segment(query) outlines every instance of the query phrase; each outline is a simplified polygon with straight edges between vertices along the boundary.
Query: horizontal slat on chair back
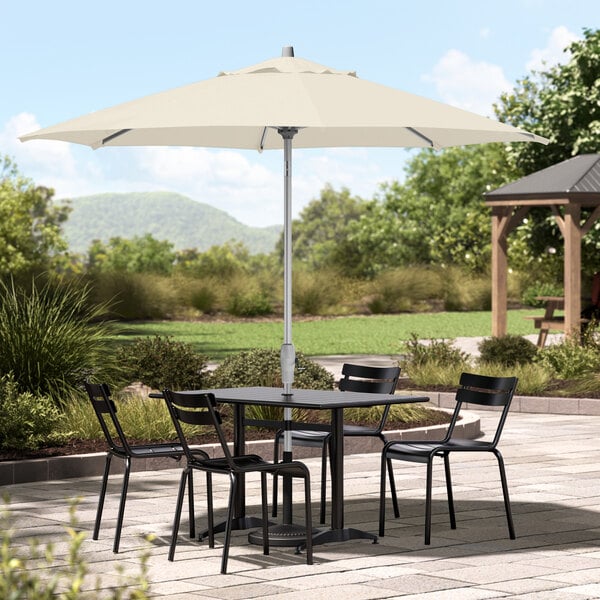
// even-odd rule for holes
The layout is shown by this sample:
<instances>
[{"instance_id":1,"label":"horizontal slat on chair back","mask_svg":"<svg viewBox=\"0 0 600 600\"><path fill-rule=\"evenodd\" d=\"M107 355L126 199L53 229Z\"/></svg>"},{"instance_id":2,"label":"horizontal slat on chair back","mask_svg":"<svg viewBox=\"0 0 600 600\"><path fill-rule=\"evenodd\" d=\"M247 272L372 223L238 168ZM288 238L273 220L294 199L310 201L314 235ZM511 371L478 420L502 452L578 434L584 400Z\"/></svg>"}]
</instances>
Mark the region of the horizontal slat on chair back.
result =
<instances>
[{"instance_id":1,"label":"horizontal slat on chair back","mask_svg":"<svg viewBox=\"0 0 600 600\"><path fill-rule=\"evenodd\" d=\"M400 372L399 367L373 367L361 365L344 364L342 371L343 377L339 383L339 390L346 391L389 394L394 393ZM351 379L350 377L360 378L358 379Z\"/></svg>"},{"instance_id":2,"label":"horizontal slat on chair back","mask_svg":"<svg viewBox=\"0 0 600 600\"><path fill-rule=\"evenodd\" d=\"M214 422L208 410L209 402L214 407L216 403L213 396L208 394L184 394L175 392L171 392L172 404L178 419L186 424L195 425L207 425L214 426ZM220 414L215 410L215 415L221 424Z\"/></svg>"},{"instance_id":3,"label":"horizontal slat on chair back","mask_svg":"<svg viewBox=\"0 0 600 600\"><path fill-rule=\"evenodd\" d=\"M456 400L460 402L488 406L504 406L510 402L516 386L517 379L513 377L491 377L466 373L462 373L460 380L460 387L457 392Z\"/></svg>"},{"instance_id":4,"label":"horizontal slat on chair back","mask_svg":"<svg viewBox=\"0 0 600 600\"><path fill-rule=\"evenodd\" d=\"M85 382L88 389L88 393L90 396L90 400L94 405L97 411L104 413L110 413L109 404L113 411L117 413L117 408L110 395L110 390L107 384L96 384Z\"/></svg>"}]
</instances>

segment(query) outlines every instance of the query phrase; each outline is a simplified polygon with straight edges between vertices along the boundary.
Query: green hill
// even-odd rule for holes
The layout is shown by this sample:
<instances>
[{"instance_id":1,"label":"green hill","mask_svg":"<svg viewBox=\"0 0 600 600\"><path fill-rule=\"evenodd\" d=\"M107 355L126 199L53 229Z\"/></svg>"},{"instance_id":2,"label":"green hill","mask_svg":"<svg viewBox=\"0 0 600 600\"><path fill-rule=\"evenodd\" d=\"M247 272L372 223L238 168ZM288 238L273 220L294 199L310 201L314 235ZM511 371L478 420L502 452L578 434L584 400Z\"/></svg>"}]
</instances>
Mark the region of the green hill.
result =
<instances>
[{"instance_id":1,"label":"green hill","mask_svg":"<svg viewBox=\"0 0 600 600\"><path fill-rule=\"evenodd\" d=\"M176 249L197 248L203 252L214 245L220 245L232 240L243 242L252 254L273 251L282 229L278 226L261 228L246 226L221 210L179 194L167 192L149 192L145 193L108 193L75 198L70 201L72 211L63 229L71 251L77 253L84 253L95 238L106 242L113 237L131 238L149 233L157 239L171 241Z\"/></svg>"}]
</instances>

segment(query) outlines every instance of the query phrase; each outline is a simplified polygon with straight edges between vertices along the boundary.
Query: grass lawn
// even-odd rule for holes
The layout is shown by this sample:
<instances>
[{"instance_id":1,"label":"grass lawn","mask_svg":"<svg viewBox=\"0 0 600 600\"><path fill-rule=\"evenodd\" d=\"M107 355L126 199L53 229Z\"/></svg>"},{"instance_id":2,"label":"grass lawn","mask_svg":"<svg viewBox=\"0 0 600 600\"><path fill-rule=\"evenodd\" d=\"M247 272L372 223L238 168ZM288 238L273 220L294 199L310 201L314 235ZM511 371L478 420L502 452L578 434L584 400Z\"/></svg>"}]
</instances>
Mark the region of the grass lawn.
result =
<instances>
[{"instance_id":1,"label":"grass lawn","mask_svg":"<svg viewBox=\"0 0 600 600\"><path fill-rule=\"evenodd\" d=\"M449 339L458 337L491 336L491 311L441 313L357 316L295 321L293 325L293 339L296 350L310 356L344 354L375 354L388 355L400 352L402 341L409 339L414 331L421 338ZM205 354L212 360L220 360L233 353L253 348L279 348L282 342L283 326L281 319L230 322L186 321L167 321L124 324L122 333L114 337L118 343L124 343L138 337L159 335L172 337L177 340L192 344L198 352ZM539 314L539 309L508 311L508 333L522 335L535 333L532 323L523 316Z\"/></svg>"}]
</instances>

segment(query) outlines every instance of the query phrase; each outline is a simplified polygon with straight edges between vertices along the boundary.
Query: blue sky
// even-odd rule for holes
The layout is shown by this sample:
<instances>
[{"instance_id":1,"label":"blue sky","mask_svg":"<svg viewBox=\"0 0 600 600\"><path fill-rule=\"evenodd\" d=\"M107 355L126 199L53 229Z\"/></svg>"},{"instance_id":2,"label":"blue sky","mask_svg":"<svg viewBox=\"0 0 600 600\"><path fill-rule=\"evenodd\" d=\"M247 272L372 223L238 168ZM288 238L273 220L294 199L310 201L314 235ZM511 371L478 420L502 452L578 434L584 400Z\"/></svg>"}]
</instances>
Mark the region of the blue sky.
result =
<instances>
[{"instance_id":1,"label":"blue sky","mask_svg":"<svg viewBox=\"0 0 600 600\"><path fill-rule=\"evenodd\" d=\"M360 77L491 116L493 103L501 92L511 90L517 80L535 70L565 60L564 46L582 36L582 29L599 27L600 11L597 0L420 0L319 1L223 0L105 0L96 3L83 0L0 0L0 54L3 58L0 98L0 154L12 155L22 172L39 184L54 187L58 199L100 192L172 190L221 208L244 223L258 226L282 223L282 153L273 151L263 153L195 148L113 148L96 151L62 142L36 141L23 144L16 139L18 135L121 102L215 76L221 70L232 70L280 55L282 46L293 45L297 56L339 69L355 70ZM401 149L356 149L295 150L294 154L293 204L295 215L328 183L369 199L382 181L402 178L409 151Z\"/></svg>"}]
</instances>

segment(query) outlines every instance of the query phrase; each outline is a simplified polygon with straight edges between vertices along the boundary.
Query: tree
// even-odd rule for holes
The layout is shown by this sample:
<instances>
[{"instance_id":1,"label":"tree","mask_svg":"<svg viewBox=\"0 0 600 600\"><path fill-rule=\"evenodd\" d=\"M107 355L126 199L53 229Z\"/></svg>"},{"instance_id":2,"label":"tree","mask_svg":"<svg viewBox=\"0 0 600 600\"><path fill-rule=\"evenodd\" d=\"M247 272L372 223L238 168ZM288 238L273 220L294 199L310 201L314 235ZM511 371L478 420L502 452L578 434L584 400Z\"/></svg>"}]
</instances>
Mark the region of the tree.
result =
<instances>
[{"instance_id":1,"label":"tree","mask_svg":"<svg viewBox=\"0 0 600 600\"><path fill-rule=\"evenodd\" d=\"M9 274L15 275L32 271L52 270L58 263L60 253L67 249L67 245L62 236L61 225L67 220L70 209L69 205L53 206L53 190L40 186L36 187L33 182L20 174L16 166L9 157L0 157L0 275Z\"/></svg>"},{"instance_id":2,"label":"tree","mask_svg":"<svg viewBox=\"0 0 600 600\"><path fill-rule=\"evenodd\" d=\"M600 30L584 29L584 38L572 44L566 49L572 58L565 64L558 64L542 72L535 72L519 81L513 91L501 95L499 103L494 107L497 116L500 120L548 138L551 142L546 146L539 144L512 144L510 148L511 159L524 176L579 154L599 152L600 148Z\"/></svg>"},{"instance_id":3,"label":"tree","mask_svg":"<svg viewBox=\"0 0 600 600\"><path fill-rule=\"evenodd\" d=\"M520 80L513 91L502 95L495 110L499 119L548 138L551 142L546 146L539 144L513 144L509 146L509 160L522 176L558 163L579 154L600 152L600 30L584 29L584 38L572 44L567 48L571 58L566 64L560 64ZM541 267L545 273L562 279L563 241L554 219L547 209L532 209L525 223L518 228L511 238L511 259L516 268L525 269L536 263L536 273ZM590 275L598 269L598 254L600 250L600 223L596 225L582 240L582 271ZM589 209L582 212L583 219L589 217ZM547 249L553 249L556 253L549 254Z\"/></svg>"},{"instance_id":4,"label":"tree","mask_svg":"<svg viewBox=\"0 0 600 600\"><path fill-rule=\"evenodd\" d=\"M107 245L96 239L90 246L88 253L88 268L92 271L105 272L109 271L135 273L151 273L163 275L170 275L176 255L171 242L156 240L150 233L146 235L129 239L118 237L111 238Z\"/></svg>"},{"instance_id":5,"label":"tree","mask_svg":"<svg viewBox=\"0 0 600 600\"><path fill-rule=\"evenodd\" d=\"M451 148L438 153L428 150L420 151L406 166L407 177L404 184L393 182L382 186L383 197L374 199L365 215L350 227L349 241L356 244L363 262L357 268L366 275L373 275L385 268L417 264L458 265L481 271L489 265L491 236L489 211L483 201L483 193L512 180L513 171L508 163L504 146L499 143L486 145Z\"/></svg>"},{"instance_id":6,"label":"tree","mask_svg":"<svg viewBox=\"0 0 600 600\"><path fill-rule=\"evenodd\" d=\"M320 269L330 267L345 267L347 263L346 240L349 225L357 220L365 211L367 202L358 197L352 196L347 188L337 191L328 185L320 191L320 197L311 201L301 212L298 219L293 221L292 230L294 259L305 265L310 269ZM283 255L283 235L275 248L279 255Z\"/></svg>"}]
</instances>

